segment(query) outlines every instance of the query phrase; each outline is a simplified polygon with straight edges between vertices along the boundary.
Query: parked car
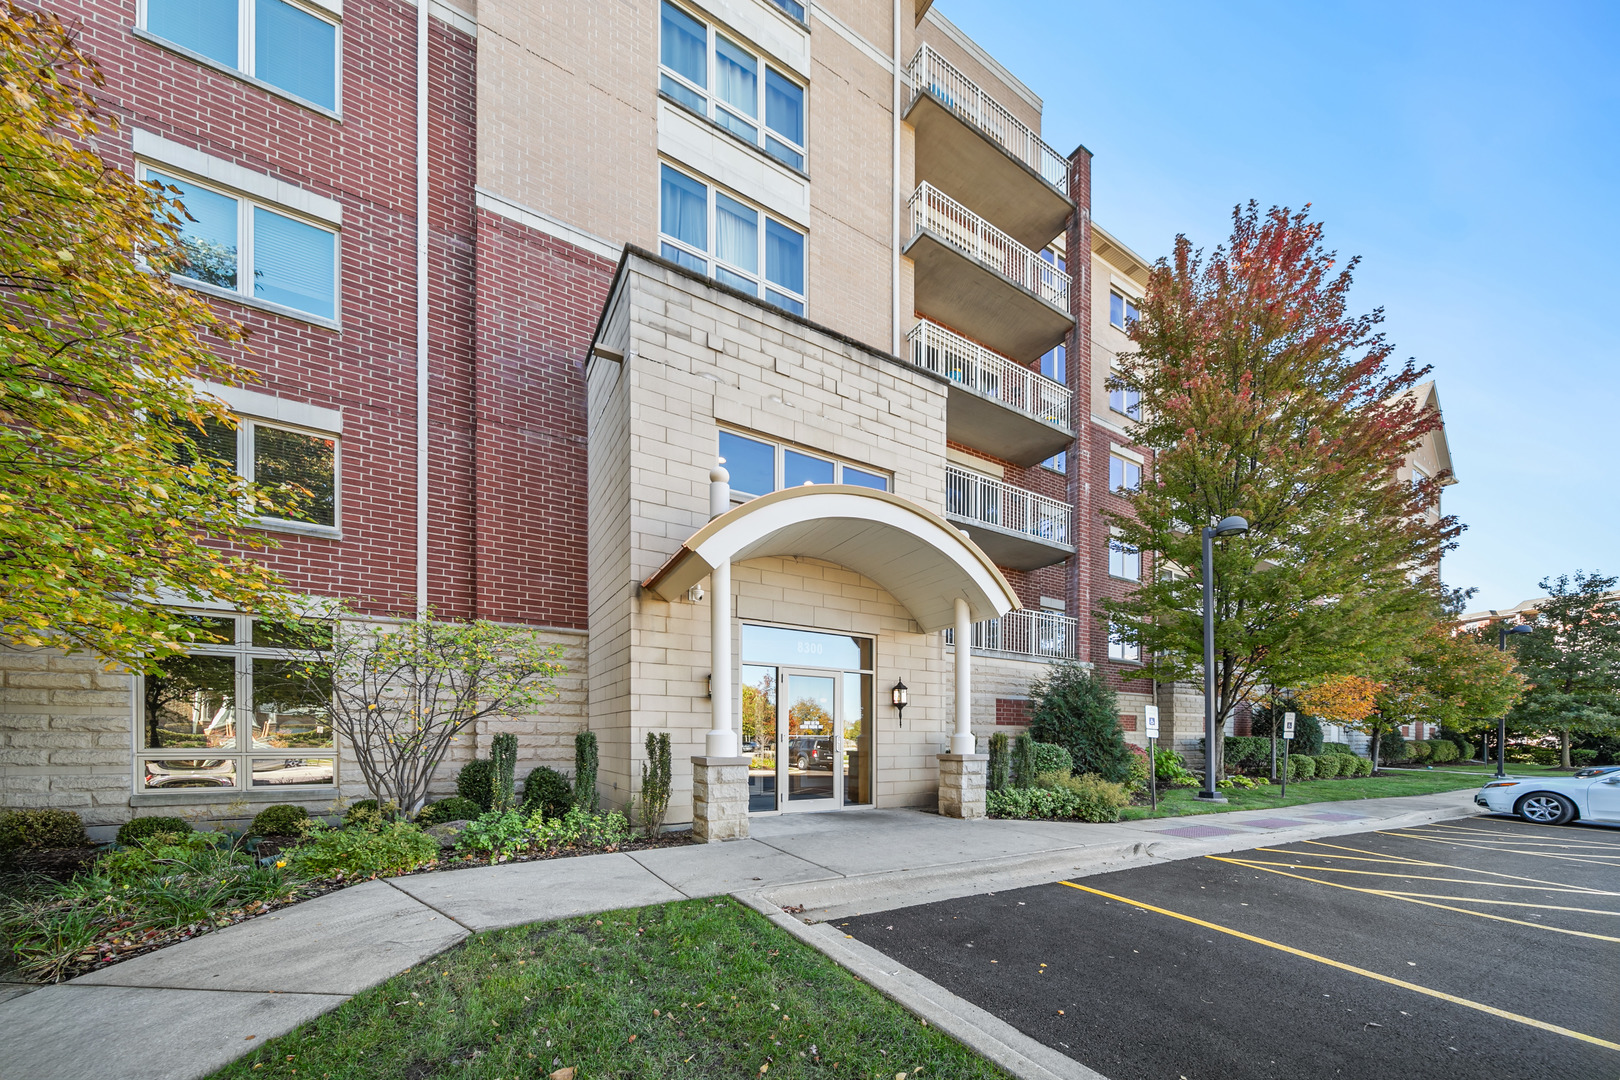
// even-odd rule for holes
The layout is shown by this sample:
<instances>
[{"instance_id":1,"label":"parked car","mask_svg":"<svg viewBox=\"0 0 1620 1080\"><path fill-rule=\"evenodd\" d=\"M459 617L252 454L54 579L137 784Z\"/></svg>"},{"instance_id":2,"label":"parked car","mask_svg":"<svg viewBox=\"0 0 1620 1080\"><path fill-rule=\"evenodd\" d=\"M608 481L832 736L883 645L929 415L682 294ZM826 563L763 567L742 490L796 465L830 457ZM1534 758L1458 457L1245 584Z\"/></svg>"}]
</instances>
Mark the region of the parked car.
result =
<instances>
[{"instance_id":1,"label":"parked car","mask_svg":"<svg viewBox=\"0 0 1620 1080\"><path fill-rule=\"evenodd\" d=\"M803 771L813 768L825 768L830 770L834 768L833 739L829 736L822 737L797 737L789 740L788 757L791 766Z\"/></svg>"},{"instance_id":2,"label":"parked car","mask_svg":"<svg viewBox=\"0 0 1620 1080\"><path fill-rule=\"evenodd\" d=\"M1620 766L1604 766L1579 770L1569 777L1508 777L1487 782L1475 796L1475 803L1495 813L1515 815L1530 823L1561 825L1573 820L1620 825Z\"/></svg>"}]
</instances>

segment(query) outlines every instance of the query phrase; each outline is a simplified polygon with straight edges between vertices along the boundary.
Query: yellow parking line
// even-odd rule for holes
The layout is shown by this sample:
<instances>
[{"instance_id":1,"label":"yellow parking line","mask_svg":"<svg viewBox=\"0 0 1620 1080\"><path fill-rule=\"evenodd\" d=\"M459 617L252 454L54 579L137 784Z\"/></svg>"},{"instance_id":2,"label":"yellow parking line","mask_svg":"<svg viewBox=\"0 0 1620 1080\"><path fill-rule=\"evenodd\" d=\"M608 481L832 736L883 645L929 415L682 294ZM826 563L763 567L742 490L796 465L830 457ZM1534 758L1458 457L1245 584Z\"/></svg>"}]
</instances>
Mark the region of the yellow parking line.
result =
<instances>
[{"instance_id":1,"label":"yellow parking line","mask_svg":"<svg viewBox=\"0 0 1620 1080\"><path fill-rule=\"evenodd\" d=\"M1620 861L1599 861L1605 857L1530 851L1500 846L1487 845L1476 842L1464 842L1412 833L1402 832L1390 832L1380 830L1378 834L1403 838L1410 838L1474 850L1495 851L1574 862L1590 865L1603 865L1620 866Z\"/></svg>"},{"instance_id":2,"label":"yellow parking line","mask_svg":"<svg viewBox=\"0 0 1620 1080\"><path fill-rule=\"evenodd\" d=\"M1484 833L1473 830L1452 830L1445 833L1427 834L1443 839L1464 839L1453 834L1461 832L1468 838L1469 843L1497 846L1511 844L1542 848L1557 848L1575 851L1582 848L1593 848L1602 849L1602 853L1620 851L1620 845L1581 840L1565 840L1547 839L1545 835L1525 834L1512 835L1506 834ZM1414 826L1411 831L1420 832Z\"/></svg>"},{"instance_id":3,"label":"yellow parking line","mask_svg":"<svg viewBox=\"0 0 1620 1080\"><path fill-rule=\"evenodd\" d=\"M1205 857L1213 860L1253 868L1263 869L1267 872L1300 880L1348 890L1471 915L1485 919L1503 922L1553 932L1616 943L1620 943L1620 937L1539 924L1426 900L1388 890L1366 889L1340 883L1325 881L1279 870L1270 869L1261 864L1250 863L1241 860L1210 856ZM1467 903L1467 898L1446 898L1462 900Z\"/></svg>"},{"instance_id":4,"label":"yellow parking line","mask_svg":"<svg viewBox=\"0 0 1620 1080\"><path fill-rule=\"evenodd\" d=\"M1322 867L1292 863L1275 863L1251 860L1256 867L1277 866L1295 869L1350 875L1434 881L1458 884L1472 884L1495 887L1519 889L1542 892L1566 892L1587 895L1620 896L1620 892L1539 884L1522 884L1494 881L1480 881L1458 878L1359 870L1335 867Z\"/></svg>"},{"instance_id":5,"label":"yellow parking line","mask_svg":"<svg viewBox=\"0 0 1620 1080\"><path fill-rule=\"evenodd\" d=\"M1586 892L1598 895L1620 895L1588 887L1571 886L1565 883L1553 882L1520 875L1514 875L1473 867L1411 859L1400 860L1415 866L1452 869L1516 881L1537 883L1573 892ZM1302 841L1304 843L1367 854L1377 854L1357 849L1315 841ZM1315 856L1325 858L1338 856Z\"/></svg>"},{"instance_id":6,"label":"yellow parking line","mask_svg":"<svg viewBox=\"0 0 1620 1080\"><path fill-rule=\"evenodd\" d=\"M1425 828L1441 828L1461 832L1475 833L1482 835L1524 838L1539 835L1545 836L1550 835L1544 830L1556 829L1561 833L1569 831L1567 827L1555 826L1526 826L1522 829L1515 831L1487 830L1441 823L1435 823ZM1570 837L1555 842L1566 844L1603 847L1620 850L1620 843L1612 843L1593 840L1581 840Z\"/></svg>"},{"instance_id":7,"label":"yellow parking line","mask_svg":"<svg viewBox=\"0 0 1620 1080\"><path fill-rule=\"evenodd\" d=\"M1620 1044L1594 1036L1385 975L1190 916L1065 880L1061 884L1121 903L1156 913L1371 979L1556 1034L1620 1052Z\"/></svg>"}]
</instances>

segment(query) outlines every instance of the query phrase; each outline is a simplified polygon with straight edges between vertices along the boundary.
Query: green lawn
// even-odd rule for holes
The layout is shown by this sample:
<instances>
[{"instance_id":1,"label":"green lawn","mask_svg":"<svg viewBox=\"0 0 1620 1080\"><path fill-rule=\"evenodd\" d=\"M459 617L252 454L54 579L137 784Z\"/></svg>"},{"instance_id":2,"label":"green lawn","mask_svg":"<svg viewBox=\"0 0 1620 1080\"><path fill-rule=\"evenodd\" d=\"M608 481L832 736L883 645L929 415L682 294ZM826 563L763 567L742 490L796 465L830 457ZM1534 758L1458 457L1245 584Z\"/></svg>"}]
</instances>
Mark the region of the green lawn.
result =
<instances>
[{"instance_id":1,"label":"green lawn","mask_svg":"<svg viewBox=\"0 0 1620 1080\"><path fill-rule=\"evenodd\" d=\"M1509 762L1506 766L1506 772L1511 775L1535 777L1540 776L1570 776L1574 770L1565 770L1560 768L1529 763L1515 763ZM1476 777L1495 774L1496 766L1494 762L1488 766L1476 763L1449 763L1433 767L1433 771L1462 772Z\"/></svg>"},{"instance_id":2,"label":"green lawn","mask_svg":"<svg viewBox=\"0 0 1620 1080\"><path fill-rule=\"evenodd\" d=\"M1315 780L1289 783L1285 798L1277 785L1256 789L1237 789L1223 792L1229 800L1226 804L1207 804L1195 799L1196 788L1178 788L1161 794L1157 814L1145 806L1126 807L1121 812L1122 820L1130 820L1259 809L1271 809L1319 802L1430 794L1479 787L1481 780L1478 774L1447 773L1437 770L1392 771L1383 775L1364 778Z\"/></svg>"},{"instance_id":3,"label":"green lawn","mask_svg":"<svg viewBox=\"0 0 1620 1080\"><path fill-rule=\"evenodd\" d=\"M529 1080L574 1066L573 1080L710 1078L714 1077L837 1078L992 1078L1007 1080L1007 1074L919 1019L747 907L725 900L694 900L485 933L351 1000L333 1012L259 1048L215 1076L245 1078L408 1080L451 1077L461 1080Z\"/></svg>"}]
</instances>

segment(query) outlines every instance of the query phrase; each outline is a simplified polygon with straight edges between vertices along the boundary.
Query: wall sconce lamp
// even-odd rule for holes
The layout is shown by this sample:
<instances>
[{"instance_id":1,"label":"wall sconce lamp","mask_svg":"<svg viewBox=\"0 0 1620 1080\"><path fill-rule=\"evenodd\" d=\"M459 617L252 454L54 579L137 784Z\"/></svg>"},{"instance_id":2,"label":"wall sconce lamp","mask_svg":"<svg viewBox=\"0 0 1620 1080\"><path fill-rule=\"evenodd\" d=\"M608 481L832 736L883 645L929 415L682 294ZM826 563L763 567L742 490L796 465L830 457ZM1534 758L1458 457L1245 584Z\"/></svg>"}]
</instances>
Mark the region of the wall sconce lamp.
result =
<instances>
[{"instance_id":1,"label":"wall sconce lamp","mask_svg":"<svg viewBox=\"0 0 1620 1080\"><path fill-rule=\"evenodd\" d=\"M891 692L891 701L896 710L899 717L899 725L903 727L903 712L909 701L908 689L903 681L897 681Z\"/></svg>"}]
</instances>

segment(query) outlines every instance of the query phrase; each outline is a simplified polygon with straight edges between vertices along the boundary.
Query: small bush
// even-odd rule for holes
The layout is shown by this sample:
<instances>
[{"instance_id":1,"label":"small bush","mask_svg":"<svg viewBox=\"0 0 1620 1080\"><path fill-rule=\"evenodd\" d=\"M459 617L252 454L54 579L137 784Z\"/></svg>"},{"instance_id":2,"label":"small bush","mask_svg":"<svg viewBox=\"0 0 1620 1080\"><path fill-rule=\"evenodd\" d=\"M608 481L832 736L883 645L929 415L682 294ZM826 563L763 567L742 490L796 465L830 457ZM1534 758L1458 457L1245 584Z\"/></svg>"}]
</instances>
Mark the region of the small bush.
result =
<instances>
[{"instance_id":1,"label":"small bush","mask_svg":"<svg viewBox=\"0 0 1620 1080\"><path fill-rule=\"evenodd\" d=\"M1397 728L1383 733L1378 738L1378 759L1381 764L1394 764L1406 761L1408 754L1407 741Z\"/></svg>"},{"instance_id":2,"label":"small bush","mask_svg":"<svg viewBox=\"0 0 1620 1080\"><path fill-rule=\"evenodd\" d=\"M488 859L492 863L501 858L516 856L527 850L533 843L530 827L531 819L537 828L543 820L543 814L529 818L516 811L488 812L471 821L456 837L457 851L472 853Z\"/></svg>"},{"instance_id":3,"label":"small bush","mask_svg":"<svg viewBox=\"0 0 1620 1080\"><path fill-rule=\"evenodd\" d=\"M575 735L575 769L574 796L575 806L586 811L593 812L597 809L599 798L597 783L599 760L598 741L595 732L583 731Z\"/></svg>"},{"instance_id":4,"label":"small bush","mask_svg":"<svg viewBox=\"0 0 1620 1080\"><path fill-rule=\"evenodd\" d=\"M1226 790L1241 789L1248 790L1257 789L1271 786L1267 778L1233 775L1217 781L1217 790Z\"/></svg>"},{"instance_id":5,"label":"small bush","mask_svg":"<svg viewBox=\"0 0 1620 1080\"><path fill-rule=\"evenodd\" d=\"M1294 755L1289 758L1289 778L1291 782L1315 779L1316 771L1316 764L1315 759L1308 755Z\"/></svg>"},{"instance_id":6,"label":"small bush","mask_svg":"<svg viewBox=\"0 0 1620 1080\"><path fill-rule=\"evenodd\" d=\"M1293 711L1296 715L1295 737L1292 742L1292 751L1305 755L1315 755L1321 752L1323 745L1323 732L1320 722L1312 715L1304 711L1291 698L1272 705L1260 705L1251 712L1251 731L1254 736L1265 737L1268 742L1275 726L1277 737L1281 740L1286 712Z\"/></svg>"},{"instance_id":7,"label":"small bush","mask_svg":"<svg viewBox=\"0 0 1620 1080\"><path fill-rule=\"evenodd\" d=\"M1357 757L1358 755L1346 743L1325 743L1321 752L1323 754L1334 754L1345 757Z\"/></svg>"},{"instance_id":8,"label":"small bush","mask_svg":"<svg viewBox=\"0 0 1620 1080\"><path fill-rule=\"evenodd\" d=\"M1035 766L1035 742L1033 736L1027 731L1014 738L1011 768L1012 784L1016 787L1028 787L1033 785L1038 771Z\"/></svg>"},{"instance_id":9,"label":"small bush","mask_svg":"<svg viewBox=\"0 0 1620 1080\"><path fill-rule=\"evenodd\" d=\"M1075 820L1103 823L1119 820L1119 808L1129 804L1130 796L1124 785L1107 781L1091 773L1076 777L1055 772L1039 775L1036 787L1011 788L987 794L987 810L997 817Z\"/></svg>"},{"instance_id":10,"label":"small bush","mask_svg":"<svg viewBox=\"0 0 1620 1080\"><path fill-rule=\"evenodd\" d=\"M987 790L998 791L1006 788L1010 781L1010 741L1006 732L996 732L991 735L989 741L989 758L987 774Z\"/></svg>"},{"instance_id":11,"label":"small bush","mask_svg":"<svg viewBox=\"0 0 1620 1080\"><path fill-rule=\"evenodd\" d=\"M1433 739L1428 741L1431 748L1430 759L1432 763L1441 764L1457 761L1458 757L1458 749L1456 743L1448 739Z\"/></svg>"},{"instance_id":12,"label":"small bush","mask_svg":"<svg viewBox=\"0 0 1620 1080\"><path fill-rule=\"evenodd\" d=\"M479 817L484 812L478 804L460 796L454 796L427 805L417 816L416 820L419 825L428 826L463 820L470 821Z\"/></svg>"},{"instance_id":13,"label":"small bush","mask_svg":"<svg viewBox=\"0 0 1620 1080\"><path fill-rule=\"evenodd\" d=\"M266 808L255 816L249 830L251 833L262 836L296 836L302 834L309 820L307 810L302 806L287 804L277 804Z\"/></svg>"},{"instance_id":14,"label":"small bush","mask_svg":"<svg viewBox=\"0 0 1620 1080\"><path fill-rule=\"evenodd\" d=\"M1132 755L1132 759L1130 771L1126 784L1128 790L1132 792L1139 792L1146 791L1148 782L1149 764L1148 754L1145 748L1132 744L1130 748Z\"/></svg>"},{"instance_id":15,"label":"small bush","mask_svg":"<svg viewBox=\"0 0 1620 1080\"><path fill-rule=\"evenodd\" d=\"M0 852L19 851L32 851L56 848L82 847L89 843L79 816L71 811L51 808L6 810L0 812Z\"/></svg>"},{"instance_id":16,"label":"small bush","mask_svg":"<svg viewBox=\"0 0 1620 1080\"><path fill-rule=\"evenodd\" d=\"M1315 778L1322 779L1334 778L1341 774L1342 767L1341 763L1346 760L1340 755L1334 754L1324 754L1313 757L1315 773Z\"/></svg>"},{"instance_id":17,"label":"small bush","mask_svg":"<svg viewBox=\"0 0 1620 1080\"><path fill-rule=\"evenodd\" d=\"M1598 751L1591 749L1571 749L1570 757L1572 764L1578 767L1588 766L1594 763L1598 755Z\"/></svg>"},{"instance_id":18,"label":"small bush","mask_svg":"<svg viewBox=\"0 0 1620 1080\"><path fill-rule=\"evenodd\" d=\"M373 876L408 872L435 860L440 852L438 842L417 825L402 821L379 821L374 825L357 825L336 829L314 822L308 840L293 851L293 864L299 872L313 876L324 877L339 873L351 876Z\"/></svg>"},{"instance_id":19,"label":"small bush","mask_svg":"<svg viewBox=\"0 0 1620 1080\"><path fill-rule=\"evenodd\" d=\"M1366 758L1357 756L1354 765L1355 770L1354 775L1358 777L1371 777L1373 770L1373 763L1370 758Z\"/></svg>"},{"instance_id":20,"label":"small bush","mask_svg":"<svg viewBox=\"0 0 1620 1080\"><path fill-rule=\"evenodd\" d=\"M1037 775L1050 772L1062 772L1072 774L1074 767L1074 762L1070 753L1064 747L1049 743L1034 742L1034 768Z\"/></svg>"},{"instance_id":21,"label":"small bush","mask_svg":"<svg viewBox=\"0 0 1620 1080\"><path fill-rule=\"evenodd\" d=\"M488 810L492 807L494 771L493 763L488 759L474 759L463 766L457 775L456 786L458 795L477 804L484 810Z\"/></svg>"},{"instance_id":22,"label":"small bush","mask_svg":"<svg viewBox=\"0 0 1620 1080\"><path fill-rule=\"evenodd\" d=\"M384 815L384 809L376 799L361 799L352 803L346 808L343 820L344 826L375 827L387 817L397 816L392 814Z\"/></svg>"},{"instance_id":23,"label":"small bush","mask_svg":"<svg viewBox=\"0 0 1620 1080\"><path fill-rule=\"evenodd\" d=\"M1558 750L1553 748L1537 747L1532 750L1532 755L1535 763L1545 766L1557 766L1560 762L1560 754Z\"/></svg>"},{"instance_id":24,"label":"small bush","mask_svg":"<svg viewBox=\"0 0 1620 1080\"><path fill-rule=\"evenodd\" d=\"M525 779L522 812L526 817L540 809L547 817L561 817L573 804L573 786L568 777L555 769L545 766L539 766L532 770Z\"/></svg>"},{"instance_id":25,"label":"small bush","mask_svg":"<svg viewBox=\"0 0 1620 1080\"><path fill-rule=\"evenodd\" d=\"M1244 736L1229 736L1224 739L1224 763L1227 771L1243 769L1252 771L1269 770L1271 747L1270 737ZM1279 748L1279 760L1282 753Z\"/></svg>"},{"instance_id":26,"label":"small bush","mask_svg":"<svg viewBox=\"0 0 1620 1080\"><path fill-rule=\"evenodd\" d=\"M671 739L668 732L648 732L645 744L647 759L642 768L642 783L640 791L640 807L641 827L645 836L651 839L658 836L665 818L672 789Z\"/></svg>"},{"instance_id":27,"label":"small bush","mask_svg":"<svg viewBox=\"0 0 1620 1080\"><path fill-rule=\"evenodd\" d=\"M1162 748L1155 748L1155 773L1158 781L1179 787L1186 786L1196 786L1199 782L1199 777L1188 769L1185 759L1182 755L1174 751Z\"/></svg>"},{"instance_id":28,"label":"small bush","mask_svg":"<svg viewBox=\"0 0 1620 1080\"><path fill-rule=\"evenodd\" d=\"M1432 754L1432 748L1425 740L1410 740L1407 744L1407 752L1408 760L1413 764L1425 764Z\"/></svg>"},{"instance_id":29,"label":"small bush","mask_svg":"<svg viewBox=\"0 0 1620 1080\"><path fill-rule=\"evenodd\" d=\"M494 735L491 746L492 782L491 810L501 812L515 808L515 772L517 749L516 735L508 732Z\"/></svg>"},{"instance_id":30,"label":"small bush","mask_svg":"<svg viewBox=\"0 0 1620 1080\"><path fill-rule=\"evenodd\" d=\"M174 817L139 817L125 823L118 831L115 838L119 844L129 846L162 834L183 837L193 832L192 825L183 819Z\"/></svg>"}]
</instances>

